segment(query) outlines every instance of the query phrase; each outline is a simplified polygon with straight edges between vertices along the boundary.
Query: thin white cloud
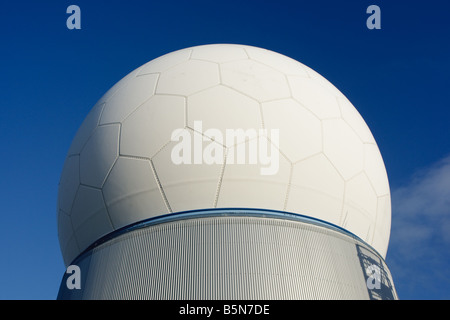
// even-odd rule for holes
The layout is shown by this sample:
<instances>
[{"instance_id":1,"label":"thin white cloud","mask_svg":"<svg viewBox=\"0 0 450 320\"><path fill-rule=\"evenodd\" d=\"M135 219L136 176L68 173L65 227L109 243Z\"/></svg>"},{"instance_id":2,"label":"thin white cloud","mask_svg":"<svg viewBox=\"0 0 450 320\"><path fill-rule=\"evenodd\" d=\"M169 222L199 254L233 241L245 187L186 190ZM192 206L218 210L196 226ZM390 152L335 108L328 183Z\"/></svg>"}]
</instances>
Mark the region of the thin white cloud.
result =
<instances>
[{"instance_id":1,"label":"thin white cloud","mask_svg":"<svg viewBox=\"0 0 450 320\"><path fill-rule=\"evenodd\" d=\"M401 223L396 225L398 231L403 231L408 227L421 229L418 236L423 235L423 230L432 227L434 231L432 236L438 236L445 240L448 238L447 229L442 230L439 225L443 224L450 223L450 155L436 163L425 169L421 170L414 175L409 184L397 189L392 192L393 218Z\"/></svg>"},{"instance_id":2,"label":"thin white cloud","mask_svg":"<svg viewBox=\"0 0 450 320\"><path fill-rule=\"evenodd\" d=\"M437 279L444 279L445 284L450 285L450 280L447 275L450 265L450 155L428 167L415 173L409 183L392 191L392 223L390 243L388 255L388 262L394 275L403 285L407 280L410 291L427 289L432 291Z\"/></svg>"}]
</instances>

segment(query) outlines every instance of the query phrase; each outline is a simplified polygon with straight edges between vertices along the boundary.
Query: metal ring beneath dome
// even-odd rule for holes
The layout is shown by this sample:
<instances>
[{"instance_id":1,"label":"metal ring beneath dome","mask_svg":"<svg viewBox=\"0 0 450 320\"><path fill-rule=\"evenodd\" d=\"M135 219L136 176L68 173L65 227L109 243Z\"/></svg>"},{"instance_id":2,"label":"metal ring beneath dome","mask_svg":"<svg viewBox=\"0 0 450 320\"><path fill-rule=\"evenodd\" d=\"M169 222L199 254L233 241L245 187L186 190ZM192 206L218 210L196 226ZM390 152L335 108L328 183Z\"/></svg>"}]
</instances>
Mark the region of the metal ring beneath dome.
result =
<instances>
[{"instance_id":1,"label":"metal ring beneath dome","mask_svg":"<svg viewBox=\"0 0 450 320\"><path fill-rule=\"evenodd\" d=\"M351 232L337 225L320 219L305 215L278 210L247 208L212 208L208 209L199 209L166 214L150 218L134 223L113 231L109 233L97 240L76 257L71 264L75 264L79 260L86 254L95 248L104 243L123 234L154 225L176 221L192 219L223 216L250 217L256 217L282 219L307 223L333 230L350 237L362 243L372 249L384 262L384 259L375 248L359 237Z\"/></svg>"}]
</instances>

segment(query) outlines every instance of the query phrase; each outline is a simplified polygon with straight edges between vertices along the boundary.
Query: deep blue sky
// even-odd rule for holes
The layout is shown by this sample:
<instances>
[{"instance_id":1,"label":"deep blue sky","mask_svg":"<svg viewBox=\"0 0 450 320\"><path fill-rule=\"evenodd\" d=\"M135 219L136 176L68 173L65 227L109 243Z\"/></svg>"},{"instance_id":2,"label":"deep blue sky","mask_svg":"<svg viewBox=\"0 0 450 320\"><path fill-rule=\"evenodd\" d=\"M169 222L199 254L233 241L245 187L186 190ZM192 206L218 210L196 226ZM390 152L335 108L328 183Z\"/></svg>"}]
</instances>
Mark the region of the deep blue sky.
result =
<instances>
[{"instance_id":1,"label":"deep blue sky","mask_svg":"<svg viewBox=\"0 0 450 320\"><path fill-rule=\"evenodd\" d=\"M450 156L450 89L450 25L448 21L450 2L441 0L413 1L400 0L310 1L295 0L161 1L80 1L45 0L41 1L10 1L3 3L0 9L0 171L0 197L2 221L0 227L0 299L55 299L64 269L57 238L56 217L57 185L66 153L78 127L96 101L115 83L133 69L163 54L190 46L213 43L237 43L262 47L287 55L313 68L329 80L349 98L369 125L383 155L391 185L393 209L391 240L387 258L399 296L403 299L450 299L450 293ZM381 30L367 30L366 25L366 7L376 3L381 9ZM81 9L81 30L68 30L66 26L66 7L76 3Z\"/></svg>"}]
</instances>

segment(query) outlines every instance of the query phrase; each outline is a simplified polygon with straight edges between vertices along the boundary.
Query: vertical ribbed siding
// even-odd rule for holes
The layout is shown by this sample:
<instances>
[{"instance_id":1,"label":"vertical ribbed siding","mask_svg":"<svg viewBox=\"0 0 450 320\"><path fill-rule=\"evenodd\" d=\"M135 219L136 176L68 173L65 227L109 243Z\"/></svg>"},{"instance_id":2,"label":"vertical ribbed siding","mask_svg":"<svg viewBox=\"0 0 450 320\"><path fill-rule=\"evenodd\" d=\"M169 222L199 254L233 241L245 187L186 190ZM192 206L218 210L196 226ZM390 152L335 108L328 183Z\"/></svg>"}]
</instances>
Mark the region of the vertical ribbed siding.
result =
<instances>
[{"instance_id":1,"label":"vertical ribbed siding","mask_svg":"<svg viewBox=\"0 0 450 320\"><path fill-rule=\"evenodd\" d=\"M237 216L217 216L182 220L158 224L128 232L98 246L78 263L86 279L82 294L82 299L292 299L369 299L364 274L356 250L357 239L327 228L302 222L270 218Z\"/></svg>"}]
</instances>

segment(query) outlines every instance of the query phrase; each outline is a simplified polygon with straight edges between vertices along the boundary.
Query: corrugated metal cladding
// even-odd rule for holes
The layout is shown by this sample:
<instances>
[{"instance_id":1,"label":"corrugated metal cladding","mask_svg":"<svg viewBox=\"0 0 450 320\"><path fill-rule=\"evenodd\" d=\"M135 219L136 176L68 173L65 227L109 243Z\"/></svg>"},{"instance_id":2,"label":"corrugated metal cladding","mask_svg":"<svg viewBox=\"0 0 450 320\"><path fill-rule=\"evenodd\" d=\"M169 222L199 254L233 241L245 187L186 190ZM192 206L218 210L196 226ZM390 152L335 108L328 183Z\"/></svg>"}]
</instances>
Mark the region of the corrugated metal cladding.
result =
<instances>
[{"instance_id":1,"label":"corrugated metal cladding","mask_svg":"<svg viewBox=\"0 0 450 320\"><path fill-rule=\"evenodd\" d=\"M243 299L393 299L397 298L390 273L382 258L372 249L354 237L338 231L314 224L275 218L218 216L219 217L194 218L152 225L122 234L96 247L76 261L81 271L81 289L68 289L66 285L67 274L63 276L58 299ZM369 289L367 284L371 274L366 268L375 263L382 271L381 289Z\"/></svg>"}]
</instances>

